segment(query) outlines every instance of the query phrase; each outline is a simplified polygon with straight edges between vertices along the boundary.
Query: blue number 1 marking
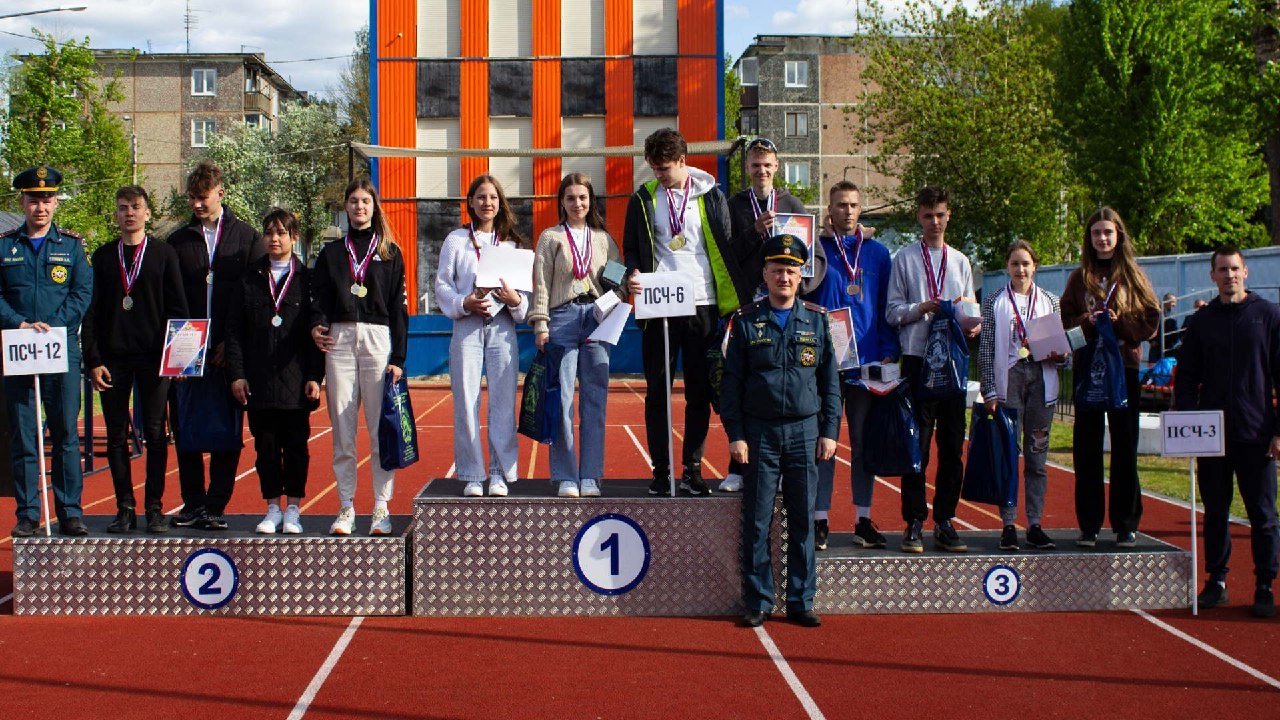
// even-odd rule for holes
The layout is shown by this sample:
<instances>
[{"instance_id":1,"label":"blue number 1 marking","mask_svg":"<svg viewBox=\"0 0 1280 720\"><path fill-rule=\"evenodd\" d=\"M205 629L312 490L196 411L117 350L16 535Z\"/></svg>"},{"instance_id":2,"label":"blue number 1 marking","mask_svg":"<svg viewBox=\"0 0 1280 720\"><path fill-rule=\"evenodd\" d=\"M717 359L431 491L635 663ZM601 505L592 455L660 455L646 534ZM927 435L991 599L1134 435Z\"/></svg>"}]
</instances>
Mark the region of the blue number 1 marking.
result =
<instances>
[{"instance_id":1,"label":"blue number 1 marking","mask_svg":"<svg viewBox=\"0 0 1280 720\"><path fill-rule=\"evenodd\" d=\"M200 595L219 595L222 591L215 587L220 577L221 572L217 564L213 563L207 563L202 565L197 572L201 575L209 575L208 580L201 585L197 591Z\"/></svg>"},{"instance_id":2,"label":"blue number 1 marking","mask_svg":"<svg viewBox=\"0 0 1280 720\"><path fill-rule=\"evenodd\" d=\"M615 532L610 535L600 546L601 551L609 550L610 554L610 575L615 576L620 575L619 560L619 534Z\"/></svg>"}]
</instances>

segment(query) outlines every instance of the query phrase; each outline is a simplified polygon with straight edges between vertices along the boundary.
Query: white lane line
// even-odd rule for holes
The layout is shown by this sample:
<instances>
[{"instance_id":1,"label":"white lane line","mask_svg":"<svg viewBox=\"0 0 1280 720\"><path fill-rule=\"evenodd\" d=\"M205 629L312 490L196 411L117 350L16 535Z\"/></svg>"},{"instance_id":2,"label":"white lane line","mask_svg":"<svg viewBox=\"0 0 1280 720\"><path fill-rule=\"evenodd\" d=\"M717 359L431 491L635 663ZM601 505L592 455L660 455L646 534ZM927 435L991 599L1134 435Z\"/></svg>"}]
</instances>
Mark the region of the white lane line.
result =
<instances>
[{"instance_id":1,"label":"white lane line","mask_svg":"<svg viewBox=\"0 0 1280 720\"><path fill-rule=\"evenodd\" d=\"M875 476L875 480L879 483L884 485L892 490L901 494L901 488L889 482L878 476ZM954 523L960 525L969 530L979 530L977 526L967 522L957 517L952 519ZM837 455L834 458L839 462L847 466L851 466L851 462ZM927 508L932 509L932 503L926 503Z\"/></svg>"},{"instance_id":2,"label":"white lane line","mask_svg":"<svg viewBox=\"0 0 1280 720\"><path fill-rule=\"evenodd\" d=\"M1149 622L1205 652L1250 675L1275 689L1280 690L1280 681L1262 672L1202 641L1185 633L1140 609L1134 609L1133 612Z\"/></svg>"},{"instance_id":3,"label":"white lane line","mask_svg":"<svg viewBox=\"0 0 1280 720\"><path fill-rule=\"evenodd\" d=\"M792 669L764 627L755 627L755 632L758 639L782 676L805 710L808 717L812 720L825 720L825 717Z\"/></svg>"},{"instance_id":4,"label":"white lane line","mask_svg":"<svg viewBox=\"0 0 1280 720\"><path fill-rule=\"evenodd\" d=\"M629 425L623 425L623 427L632 440L636 447L643 457L646 463L652 466L652 459L635 434Z\"/></svg>"},{"instance_id":5,"label":"white lane line","mask_svg":"<svg viewBox=\"0 0 1280 720\"><path fill-rule=\"evenodd\" d=\"M1190 503L1184 500L1148 490L1143 489L1141 494L1146 497L1161 501L1175 506L1185 510L1190 510ZM1073 468L1046 460L1046 466L1055 469L1075 475ZM1232 515L1228 519L1229 523L1249 527L1248 519ZM1203 504L1197 504L1197 515L1203 515ZM1104 483L1109 484L1109 480L1104 480Z\"/></svg>"},{"instance_id":6,"label":"white lane line","mask_svg":"<svg viewBox=\"0 0 1280 720\"><path fill-rule=\"evenodd\" d=\"M336 665L345 651L356 631L362 623L363 617L358 616L353 618L344 632L337 641L325 661L316 673L289 715L287 720L301 720Z\"/></svg>"}]
</instances>

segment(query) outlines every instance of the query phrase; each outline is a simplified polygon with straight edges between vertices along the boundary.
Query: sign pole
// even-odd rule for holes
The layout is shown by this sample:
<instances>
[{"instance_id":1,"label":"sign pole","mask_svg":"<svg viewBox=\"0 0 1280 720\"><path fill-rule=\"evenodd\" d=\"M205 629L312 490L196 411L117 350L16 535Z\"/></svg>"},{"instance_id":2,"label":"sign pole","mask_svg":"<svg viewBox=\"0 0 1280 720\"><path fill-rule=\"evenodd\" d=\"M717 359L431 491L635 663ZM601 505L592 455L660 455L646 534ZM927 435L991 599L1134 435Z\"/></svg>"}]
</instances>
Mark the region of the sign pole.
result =
<instances>
[{"instance_id":1,"label":"sign pole","mask_svg":"<svg viewBox=\"0 0 1280 720\"><path fill-rule=\"evenodd\" d=\"M48 482L46 470L44 436L40 382L41 374L33 375L37 441L38 447L37 456L39 467L41 494L41 503L46 537L51 537L51 526L49 509Z\"/></svg>"},{"instance_id":2,"label":"sign pole","mask_svg":"<svg viewBox=\"0 0 1280 720\"><path fill-rule=\"evenodd\" d=\"M48 491L48 479L45 461L44 427L40 379L45 374L55 375L69 372L66 327L53 327L42 331L31 328L8 329L0 333L5 376L28 376L33 377L35 409L35 430L37 439L41 503L46 537L51 536L51 524ZM15 478L16 483L22 478Z\"/></svg>"},{"instance_id":3,"label":"sign pole","mask_svg":"<svg viewBox=\"0 0 1280 720\"><path fill-rule=\"evenodd\" d=\"M1197 484L1196 473L1196 459L1193 457L1189 459L1190 500L1191 526L1191 557L1192 565L1191 572L1192 616L1198 616L1198 556L1196 488Z\"/></svg>"},{"instance_id":4,"label":"sign pole","mask_svg":"<svg viewBox=\"0 0 1280 720\"><path fill-rule=\"evenodd\" d=\"M669 484L669 493L672 498L676 497L676 486L674 470L673 420L672 401L672 382L669 343L669 322L667 317L663 317L664 361L666 397L667 434L668 452Z\"/></svg>"},{"instance_id":5,"label":"sign pole","mask_svg":"<svg viewBox=\"0 0 1280 720\"><path fill-rule=\"evenodd\" d=\"M1196 492L1197 488L1196 459L1200 457L1221 457L1225 456L1224 412L1220 410L1201 411L1169 411L1161 413L1162 455L1166 457L1187 457L1189 461L1189 490L1191 562L1190 584L1192 616L1198 615L1198 569L1199 563Z\"/></svg>"}]
</instances>

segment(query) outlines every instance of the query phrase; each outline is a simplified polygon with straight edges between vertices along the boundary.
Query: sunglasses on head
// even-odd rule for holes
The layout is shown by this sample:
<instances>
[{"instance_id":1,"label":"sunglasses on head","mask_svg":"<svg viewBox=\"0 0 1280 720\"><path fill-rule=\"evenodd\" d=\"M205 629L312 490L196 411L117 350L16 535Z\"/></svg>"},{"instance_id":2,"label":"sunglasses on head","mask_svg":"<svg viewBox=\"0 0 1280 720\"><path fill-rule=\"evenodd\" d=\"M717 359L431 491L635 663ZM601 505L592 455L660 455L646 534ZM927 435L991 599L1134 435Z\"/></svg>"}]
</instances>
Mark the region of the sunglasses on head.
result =
<instances>
[{"instance_id":1,"label":"sunglasses on head","mask_svg":"<svg viewBox=\"0 0 1280 720\"><path fill-rule=\"evenodd\" d=\"M762 149L770 152L777 153L777 147L773 142L765 138L756 138L747 144L746 151L749 153L758 149Z\"/></svg>"}]
</instances>

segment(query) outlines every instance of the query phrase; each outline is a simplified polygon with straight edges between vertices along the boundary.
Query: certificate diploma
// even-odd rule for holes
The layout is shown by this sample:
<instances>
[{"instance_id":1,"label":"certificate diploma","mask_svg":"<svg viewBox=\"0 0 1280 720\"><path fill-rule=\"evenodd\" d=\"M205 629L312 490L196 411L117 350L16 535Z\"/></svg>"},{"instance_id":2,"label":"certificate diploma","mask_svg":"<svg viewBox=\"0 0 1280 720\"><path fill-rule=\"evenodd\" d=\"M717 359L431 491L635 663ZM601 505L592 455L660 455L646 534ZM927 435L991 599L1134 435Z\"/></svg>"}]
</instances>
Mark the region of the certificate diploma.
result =
<instances>
[{"instance_id":1,"label":"certificate diploma","mask_svg":"<svg viewBox=\"0 0 1280 720\"><path fill-rule=\"evenodd\" d=\"M209 319L169 319L167 326L159 376L166 377L202 377L205 363L208 338Z\"/></svg>"}]
</instances>

